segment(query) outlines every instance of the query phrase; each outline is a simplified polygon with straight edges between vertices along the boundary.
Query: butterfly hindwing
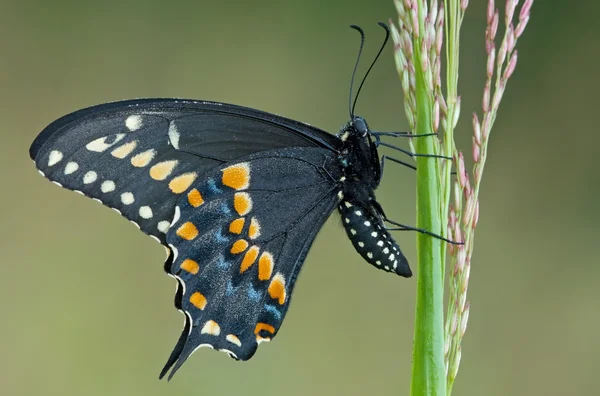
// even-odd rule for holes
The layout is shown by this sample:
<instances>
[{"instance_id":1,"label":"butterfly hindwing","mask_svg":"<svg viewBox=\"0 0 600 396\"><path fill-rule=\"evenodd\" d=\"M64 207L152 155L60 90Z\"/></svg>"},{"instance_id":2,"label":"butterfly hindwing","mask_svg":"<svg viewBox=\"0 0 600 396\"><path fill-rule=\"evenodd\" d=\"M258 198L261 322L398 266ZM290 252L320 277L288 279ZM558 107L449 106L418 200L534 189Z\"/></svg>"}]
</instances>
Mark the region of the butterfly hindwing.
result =
<instances>
[{"instance_id":1,"label":"butterfly hindwing","mask_svg":"<svg viewBox=\"0 0 600 396\"><path fill-rule=\"evenodd\" d=\"M321 148L291 148L266 151L245 157L238 162L224 164L192 184L189 191L178 200L172 225L165 236L172 252L166 269L179 280L180 285L175 304L186 314L186 327L161 376L172 366L171 376L195 349L202 346L228 351L231 356L243 360L251 358L260 342L271 340L276 334L286 313L296 277L316 234L339 201L341 171L334 153Z\"/></svg>"},{"instance_id":2,"label":"butterfly hindwing","mask_svg":"<svg viewBox=\"0 0 600 396\"><path fill-rule=\"evenodd\" d=\"M207 171L219 165L256 152L283 147L323 147L330 150L336 143L335 137L308 125L252 109L219 103L168 99L142 99L100 105L78 111L63 117L52 123L36 138L30 149L30 154L40 172L55 183L93 198L118 211L141 228L146 233L165 243L165 233L174 214L175 203L183 192Z\"/></svg>"}]
</instances>

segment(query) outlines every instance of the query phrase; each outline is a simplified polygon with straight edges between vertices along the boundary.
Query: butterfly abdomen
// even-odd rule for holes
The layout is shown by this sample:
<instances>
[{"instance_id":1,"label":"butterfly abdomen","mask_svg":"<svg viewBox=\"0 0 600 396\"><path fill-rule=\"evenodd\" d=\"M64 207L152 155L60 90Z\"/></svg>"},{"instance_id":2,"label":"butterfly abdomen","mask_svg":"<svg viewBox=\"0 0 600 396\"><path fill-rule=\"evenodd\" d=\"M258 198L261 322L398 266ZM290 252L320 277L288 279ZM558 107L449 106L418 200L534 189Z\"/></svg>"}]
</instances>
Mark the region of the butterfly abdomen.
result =
<instances>
[{"instance_id":1,"label":"butterfly abdomen","mask_svg":"<svg viewBox=\"0 0 600 396\"><path fill-rule=\"evenodd\" d=\"M399 275L405 277L410 277L412 274L408 262L395 241L386 229L380 218L376 216L369 210L359 203L346 200L342 200L338 207L345 228L348 236L358 253L368 262L378 268L390 272L394 272Z\"/></svg>"}]
</instances>

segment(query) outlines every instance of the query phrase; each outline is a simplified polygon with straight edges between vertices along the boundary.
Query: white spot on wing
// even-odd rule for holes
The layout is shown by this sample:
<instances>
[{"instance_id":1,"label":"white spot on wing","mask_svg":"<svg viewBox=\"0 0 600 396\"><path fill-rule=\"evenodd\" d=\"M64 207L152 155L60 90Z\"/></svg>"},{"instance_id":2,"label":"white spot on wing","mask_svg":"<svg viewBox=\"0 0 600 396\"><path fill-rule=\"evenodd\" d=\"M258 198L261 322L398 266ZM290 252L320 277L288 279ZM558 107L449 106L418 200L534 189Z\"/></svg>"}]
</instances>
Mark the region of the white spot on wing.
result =
<instances>
[{"instance_id":1,"label":"white spot on wing","mask_svg":"<svg viewBox=\"0 0 600 396\"><path fill-rule=\"evenodd\" d=\"M157 225L158 230L161 232L166 234L170 227L170 223L168 221L164 220L162 221L160 221Z\"/></svg>"},{"instance_id":2,"label":"white spot on wing","mask_svg":"<svg viewBox=\"0 0 600 396\"><path fill-rule=\"evenodd\" d=\"M101 186L101 190L103 193L107 193L115 190L115 183L111 180L107 180L103 182Z\"/></svg>"},{"instance_id":3,"label":"white spot on wing","mask_svg":"<svg viewBox=\"0 0 600 396\"><path fill-rule=\"evenodd\" d=\"M142 125L142 117L139 115L131 115L126 119L125 124L128 129L133 132L134 131L140 129Z\"/></svg>"},{"instance_id":4,"label":"white spot on wing","mask_svg":"<svg viewBox=\"0 0 600 396\"><path fill-rule=\"evenodd\" d=\"M139 214L142 218L147 219L148 219L152 218L153 214L152 209L148 206L143 206L139 208Z\"/></svg>"},{"instance_id":5,"label":"white spot on wing","mask_svg":"<svg viewBox=\"0 0 600 396\"><path fill-rule=\"evenodd\" d=\"M358 242L358 244L361 248L364 247L365 243L364 245L364 242Z\"/></svg>"},{"instance_id":6,"label":"white spot on wing","mask_svg":"<svg viewBox=\"0 0 600 396\"><path fill-rule=\"evenodd\" d=\"M126 192L121 194L121 200L124 205L128 205L132 204L135 200L134 195L130 192Z\"/></svg>"},{"instance_id":7,"label":"white spot on wing","mask_svg":"<svg viewBox=\"0 0 600 396\"><path fill-rule=\"evenodd\" d=\"M97 179L97 173L94 171L89 171L84 175L83 179L83 183L86 184L90 184L96 181Z\"/></svg>"},{"instance_id":8,"label":"white spot on wing","mask_svg":"<svg viewBox=\"0 0 600 396\"><path fill-rule=\"evenodd\" d=\"M168 134L169 140L171 144L174 148L178 150L179 148L179 142L180 134L178 131L174 121L171 121L169 127Z\"/></svg>"},{"instance_id":9,"label":"white spot on wing","mask_svg":"<svg viewBox=\"0 0 600 396\"><path fill-rule=\"evenodd\" d=\"M228 334L226 337L226 340L240 347L242 346L241 342L238 337L232 334Z\"/></svg>"},{"instance_id":10,"label":"white spot on wing","mask_svg":"<svg viewBox=\"0 0 600 396\"><path fill-rule=\"evenodd\" d=\"M64 170L64 174L67 175L71 174L78 170L79 169L79 165L75 162L68 162Z\"/></svg>"},{"instance_id":11,"label":"white spot on wing","mask_svg":"<svg viewBox=\"0 0 600 396\"><path fill-rule=\"evenodd\" d=\"M180 208L177 206L176 205L173 220L171 221L171 225L175 224L179 219L180 217Z\"/></svg>"},{"instance_id":12,"label":"white spot on wing","mask_svg":"<svg viewBox=\"0 0 600 396\"><path fill-rule=\"evenodd\" d=\"M111 143L106 143L107 136L102 137L95 140L87 144L86 147L89 151L98 152L102 152L106 150L108 148L112 146L121 140L125 137L125 134L117 134L113 142Z\"/></svg>"},{"instance_id":13,"label":"white spot on wing","mask_svg":"<svg viewBox=\"0 0 600 396\"><path fill-rule=\"evenodd\" d=\"M62 152L55 150L54 150L50 152L48 162L48 166L52 166L59 162L63 159L63 155Z\"/></svg>"},{"instance_id":14,"label":"white spot on wing","mask_svg":"<svg viewBox=\"0 0 600 396\"><path fill-rule=\"evenodd\" d=\"M215 336L218 336L220 333L220 327L217 322L213 321L214 320L210 320L206 322L201 330L201 334L207 334Z\"/></svg>"}]
</instances>

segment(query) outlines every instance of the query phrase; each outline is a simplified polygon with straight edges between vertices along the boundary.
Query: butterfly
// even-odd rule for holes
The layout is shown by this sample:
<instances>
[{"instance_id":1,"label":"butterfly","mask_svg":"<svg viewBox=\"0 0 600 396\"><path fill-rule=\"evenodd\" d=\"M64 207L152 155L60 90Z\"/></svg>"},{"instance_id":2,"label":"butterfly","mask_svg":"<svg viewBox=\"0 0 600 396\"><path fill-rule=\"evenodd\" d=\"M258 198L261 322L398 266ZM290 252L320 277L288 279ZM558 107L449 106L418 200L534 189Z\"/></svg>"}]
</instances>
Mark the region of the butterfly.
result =
<instances>
[{"instance_id":1,"label":"butterfly","mask_svg":"<svg viewBox=\"0 0 600 396\"><path fill-rule=\"evenodd\" d=\"M39 134L30 147L30 155L40 173L57 185L78 192L112 208L167 248L168 256L163 269L179 282L174 304L185 316L184 330L159 377L170 371L169 379L198 347L209 347L223 351L238 360L250 360L260 343L272 340L279 330L289 306L294 285L311 245L327 218L337 209L348 237L359 254L376 268L407 277L412 274L407 260L383 222L387 219L374 194L382 178L382 161L377 150L383 133L372 132L364 118L354 115L352 106L350 120L336 136L304 123L254 109L217 102L175 99L138 99L97 105L71 113L51 123Z\"/></svg>"}]
</instances>

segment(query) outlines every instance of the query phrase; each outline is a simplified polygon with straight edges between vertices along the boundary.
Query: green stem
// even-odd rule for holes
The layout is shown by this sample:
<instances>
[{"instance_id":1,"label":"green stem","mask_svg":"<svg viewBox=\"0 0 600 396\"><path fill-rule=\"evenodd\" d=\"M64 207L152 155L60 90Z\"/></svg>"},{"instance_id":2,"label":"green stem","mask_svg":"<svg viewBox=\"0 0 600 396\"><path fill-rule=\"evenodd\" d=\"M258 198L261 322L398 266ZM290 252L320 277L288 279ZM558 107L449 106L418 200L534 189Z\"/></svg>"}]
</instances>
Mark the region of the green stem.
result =
<instances>
[{"instance_id":1,"label":"green stem","mask_svg":"<svg viewBox=\"0 0 600 396\"><path fill-rule=\"evenodd\" d=\"M411 392L412 396L444 396L446 388L445 383L443 308L443 280L441 248L439 240L419 233L417 237L418 260L417 289ZM437 163L435 159L419 157L417 161L417 226L435 233L441 234L441 222L439 216L440 181ZM425 82L419 51L415 50L416 101L417 105L417 134L431 133L433 100ZM430 138L415 139L417 152L424 153L434 153L434 137ZM415 49L420 48L415 44Z\"/></svg>"}]
</instances>

